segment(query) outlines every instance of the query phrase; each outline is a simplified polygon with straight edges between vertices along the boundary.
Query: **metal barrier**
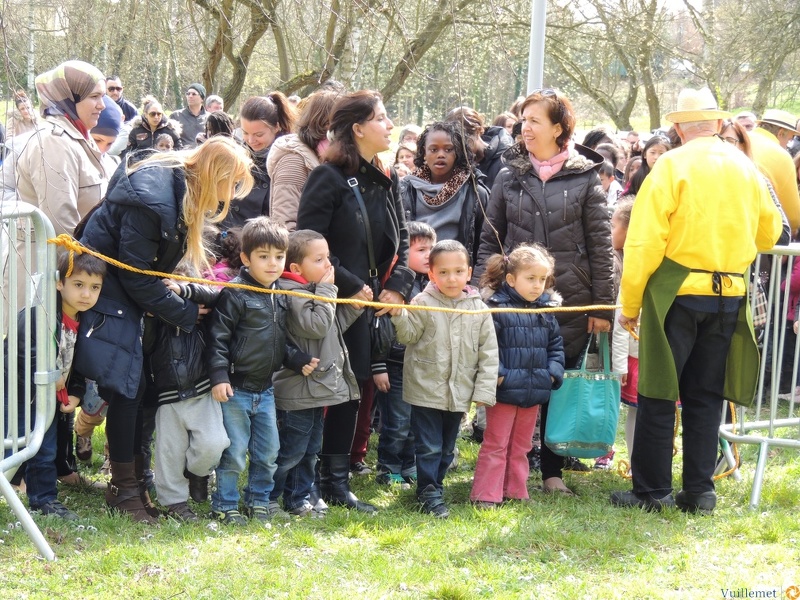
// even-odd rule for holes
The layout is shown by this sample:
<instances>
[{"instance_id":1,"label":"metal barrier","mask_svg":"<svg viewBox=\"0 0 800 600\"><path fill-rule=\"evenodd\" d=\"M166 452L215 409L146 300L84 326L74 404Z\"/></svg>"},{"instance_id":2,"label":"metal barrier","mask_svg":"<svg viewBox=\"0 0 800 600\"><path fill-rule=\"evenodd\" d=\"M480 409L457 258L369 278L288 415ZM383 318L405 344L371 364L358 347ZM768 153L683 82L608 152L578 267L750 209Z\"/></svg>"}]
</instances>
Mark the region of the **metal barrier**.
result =
<instances>
[{"instance_id":1,"label":"metal barrier","mask_svg":"<svg viewBox=\"0 0 800 600\"><path fill-rule=\"evenodd\" d=\"M54 228L42 211L32 205L22 202L0 202L0 238L2 250L3 285L0 306L0 331L6 342L0 352L0 375L4 381L0 419L0 433L3 437L3 457L0 461L0 493L6 500L29 537L44 558L54 560L54 553L10 484L10 479L25 461L35 456L40 447L46 430L54 419L56 399L55 384L61 374L56 369L56 349L53 341L56 324L56 249L46 241L55 236ZM31 365L31 333L35 334L36 364ZM19 364L17 350L21 343L25 349L23 364ZM18 309L23 309L22 328L18 333L17 320ZM31 412L30 394L35 392L35 411ZM32 317L35 313L35 332L31 331ZM20 389L24 389L24 399L18 398Z\"/></svg>"},{"instance_id":2,"label":"metal barrier","mask_svg":"<svg viewBox=\"0 0 800 600\"><path fill-rule=\"evenodd\" d=\"M756 509L760 502L769 451L771 447L800 449L800 415L796 414L800 396L795 396L795 388L798 381L798 359L800 355L800 336L796 336L793 349L787 346L787 336L792 337L793 318L787 318L791 286L800 287L800 275L792 277L792 271L800 256L800 244L794 243L787 246L779 246L758 256L754 270L763 280L767 274L770 280L764 287L767 297L767 318L761 341L761 355L759 384L754 405L751 409L737 407L735 423L723 423L720 428L720 435L725 449L726 442L759 445L759 450L751 492L750 507ZM735 462L731 452L726 449L725 456L729 467L735 467ZM788 394L780 392L782 376L784 380L783 385L791 388ZM787 367L791 372L791 379L786 383ZM738 471L733 474L738 479Z\"/></svg>"}]
</instances>

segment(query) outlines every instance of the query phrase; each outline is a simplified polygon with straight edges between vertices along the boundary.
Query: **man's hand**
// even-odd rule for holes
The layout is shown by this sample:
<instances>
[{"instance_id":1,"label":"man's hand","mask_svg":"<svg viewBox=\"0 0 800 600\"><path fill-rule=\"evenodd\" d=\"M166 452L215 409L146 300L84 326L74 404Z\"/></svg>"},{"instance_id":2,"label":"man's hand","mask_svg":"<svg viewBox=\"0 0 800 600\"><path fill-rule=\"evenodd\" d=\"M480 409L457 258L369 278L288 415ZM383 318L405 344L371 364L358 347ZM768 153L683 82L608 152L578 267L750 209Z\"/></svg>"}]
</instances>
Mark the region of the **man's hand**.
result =
<instances>
[{"instance_id":1,"label":"man's hand","mask_svg":"<svg viewBox=\"0 0 800 600\"><path fill-rule=\"evenodd\" d=\"M60 404L60 411L63 413L73 413L80 403L80 398L76 396L68 396L68 404L66 405Z\"/></svg>"}]
</instances>

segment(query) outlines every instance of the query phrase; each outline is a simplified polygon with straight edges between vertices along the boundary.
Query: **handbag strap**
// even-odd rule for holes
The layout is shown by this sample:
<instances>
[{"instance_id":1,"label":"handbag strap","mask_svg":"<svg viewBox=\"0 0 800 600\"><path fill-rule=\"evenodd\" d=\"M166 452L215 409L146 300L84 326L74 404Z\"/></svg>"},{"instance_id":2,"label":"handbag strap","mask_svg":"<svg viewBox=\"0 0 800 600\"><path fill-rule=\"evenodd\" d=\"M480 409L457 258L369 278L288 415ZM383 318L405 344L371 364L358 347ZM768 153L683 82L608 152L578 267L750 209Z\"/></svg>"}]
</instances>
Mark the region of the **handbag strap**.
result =
<instances>
[{"instance_id":1,"label":"handbag strap","mask_svg":"<svg viewBox=\"0 0 800 600\"><path fill-rule=\"evenodd\" d=\"M371 229L368 213L361 193L359 189L359 185L358 181L355 177L347 178L347 182L353 191L357 200L366 232L369 267L369 277L378 279L378 272L375 259Z\"/></svg>"},{"instance_id":2,"label":"handbag strap","mask_svg":"<svg viewBox=\"0 0 800 600\"><path fill-rule=\"evenodd\" d=\"M603 374L610 374L610 355L608 333L606 332L601 332L597 334L591 334L583 354L583 359L580 367L580 371L586 371L586 364L588 355L594 338L597 337L598 347L603 365Z\"/></svg>"}]
</instances>

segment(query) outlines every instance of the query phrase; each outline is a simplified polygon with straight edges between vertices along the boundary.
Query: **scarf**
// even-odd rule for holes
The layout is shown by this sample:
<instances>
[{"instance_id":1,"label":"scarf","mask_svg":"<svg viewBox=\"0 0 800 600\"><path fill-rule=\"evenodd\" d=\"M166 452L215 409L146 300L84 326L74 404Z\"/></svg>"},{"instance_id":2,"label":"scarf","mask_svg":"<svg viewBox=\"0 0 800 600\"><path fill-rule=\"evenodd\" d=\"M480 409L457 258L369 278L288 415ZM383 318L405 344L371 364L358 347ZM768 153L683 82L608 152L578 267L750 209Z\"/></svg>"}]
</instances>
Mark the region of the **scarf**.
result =
<instances>
[{"instance_id":1,"label":"scarf","mask_svg":"<svg viewBox=\"0 0 800 600\"><path fill-rule=\"evenodd\" d=\"M36 88L42 107L42 116L66 116L88 140L88 130L77 115L76 105L87 98L93 91L98 82L104 80L104 76L97 68L90 64L82 61L67 61L57 67L38 76L35 81Z\"/></svg>"},{"instance_id":2,"label":"scarf","mask_svg":"<svg viewBox=\"0 0 800 600\"><path fill-rule=\"evenodd\" d=\"M528 153L532 164L536 169L541 180L545 182L560 171L569 156L569 148L568 148L548 160L540 161L531 153Z\"/></svg>"},{"instance_id":3,"label":"scarf","mask_svg":"<svg viewBox=\"0 0 800 600\"><path fill-rule=\"evenodd\" d=\"M464 184L471 173L467 169L461 168L455 168L449 180L443 184L435 184L431 182L431 173L430 169L426 164L414 171L413 175L422 181L428 183L428 186L415 186L420 191L425 203L431 206L440 206L452 198Z\"/></svg>"}]
</instances>

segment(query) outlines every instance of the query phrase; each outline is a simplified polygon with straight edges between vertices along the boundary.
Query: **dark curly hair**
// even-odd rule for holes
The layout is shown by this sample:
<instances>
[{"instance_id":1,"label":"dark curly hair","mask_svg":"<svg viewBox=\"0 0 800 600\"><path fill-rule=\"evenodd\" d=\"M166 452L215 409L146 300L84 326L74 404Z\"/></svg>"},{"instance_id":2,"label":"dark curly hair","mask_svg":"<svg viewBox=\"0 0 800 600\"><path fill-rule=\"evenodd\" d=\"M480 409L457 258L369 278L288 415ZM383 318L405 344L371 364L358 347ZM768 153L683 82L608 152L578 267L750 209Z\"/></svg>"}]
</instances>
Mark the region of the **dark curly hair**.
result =
<instances>
[{"instance_id":1,"label":"dark curly hair","mask_svg":"<svg viewBox=\"0 0 800 600\"><path fill-rule=\"evenodd\" d=\"M419 137L417 143L417 149L414 161L415 166L419 168L425 164L425 155L427 138L432 131L442 131L448 134L454 146L456 159L455 160L454 169L462 168L469 170L474 162L474 155L469 145L466 143L462 134L462 127L460 123L452 121L440 121L427 125Z\"/></svg>"}]
</instances>

